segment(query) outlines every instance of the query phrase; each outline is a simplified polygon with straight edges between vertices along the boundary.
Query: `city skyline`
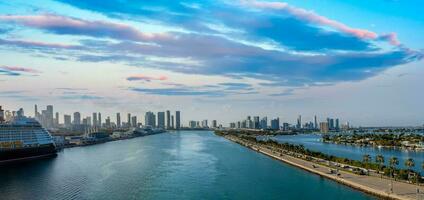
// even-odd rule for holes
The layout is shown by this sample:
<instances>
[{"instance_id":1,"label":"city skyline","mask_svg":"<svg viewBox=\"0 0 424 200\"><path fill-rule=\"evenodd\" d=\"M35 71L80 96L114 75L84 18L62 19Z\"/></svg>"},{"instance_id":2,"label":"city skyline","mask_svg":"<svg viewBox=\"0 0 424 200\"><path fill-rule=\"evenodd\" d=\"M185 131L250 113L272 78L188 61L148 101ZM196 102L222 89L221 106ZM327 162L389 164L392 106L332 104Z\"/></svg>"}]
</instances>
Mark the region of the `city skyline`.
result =
<instances>
[{"instance_id":1,"label":"city skyline","mask_svg":"<svg viewBox=\"0 0 424 200\"><path fill-rule=\"evenodd\" d=\"M0 102L5 108L16 110L22 107L28 112L33 109L33 105L55 105L59 113L71 115L76 111L85 116L91 116L93 112L101 112L103 122L108 115L114 120L119 110L122 123L126 121L126 113L132 113L140 119L147 111L162 112L169 110L179 110L183 111L182 124L187 126L189 121L195 119L223 119L219 123L227 125L245 116L269 116L268 120L278 118L282 122L295 123L299 115L304 116L302 120L314 122L315 114L321 123L327 117L337 117L357 126L421 126L424 122L423 92L419 92L424 84L423 51L424 47L423 16L418 13L424 12L420 1L397 1L375 0L371 2L346 1L322 2L311 2L306 0L270 1L243 0L237 1L205 1L200 4L196 1L174 2L125 2L112 0L106 5L99 5L93 0L43 0L29 1L18 0L12 2L0 1L0 52L2 60L0 64ZM250 16L241 19L237 16Z\"/></svg>"}]
</instances>

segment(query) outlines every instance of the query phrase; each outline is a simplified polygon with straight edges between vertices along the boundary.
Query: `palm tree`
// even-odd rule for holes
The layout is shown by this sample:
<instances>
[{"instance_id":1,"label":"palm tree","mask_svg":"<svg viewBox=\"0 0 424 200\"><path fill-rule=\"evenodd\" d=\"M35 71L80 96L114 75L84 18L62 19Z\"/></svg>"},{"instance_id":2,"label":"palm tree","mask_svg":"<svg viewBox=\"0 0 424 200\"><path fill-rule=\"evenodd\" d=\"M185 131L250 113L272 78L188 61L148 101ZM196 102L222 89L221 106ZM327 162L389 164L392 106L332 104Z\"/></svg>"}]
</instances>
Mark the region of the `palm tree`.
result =
<instances>
[{"instance_id":1,"label":"palm tree","mask_svg":"<svg viewBox=\"0 0 424 200\"><path fill-rule=\"evenodd\" d=\"M391 185L390 183L391 188L390 189L391 193L393 193L393 181L395 168L399 163L398 159L395 157L391 157L389 161L390 168L392 180L391 178Z\"/></svg>"},{"instance_id":2,"label":"palm tree","mask_svg":"<svg viewBox=\"0 0 424 200\"><path fill-rule=\"evenodd\" d=\"M408 169L408 179L410 179L409 173L411 170L411 168L415 166L414 160L412 158L408 158L405 162L404 164Z\"/></svg>"},{"instance_id":3,"label":"palm tree","mask_svg":"<svg viewBox=\"0 0 424 200\"><path fill-rule=\"evenodd\" d=\"M383 165L384 165L385 160L383 155L379 154L380 155L377 155L375 159L377 161L375 162L379 164L379 170L381 170ZM382 179L382 175L381 173L381 177Z\"/></svg>"},{"instance_id":4,"label":"palm tree","mask_svg":"<svg viewBox=\"0 0 424 200\"><path fill-rule=\"evenodd\" d=\"M371 160L371 156L367 154L363 156L363 163L365 163L365 167L366 169L368 165L367 165L370 161Z\"/></svg>"}]
</instances>

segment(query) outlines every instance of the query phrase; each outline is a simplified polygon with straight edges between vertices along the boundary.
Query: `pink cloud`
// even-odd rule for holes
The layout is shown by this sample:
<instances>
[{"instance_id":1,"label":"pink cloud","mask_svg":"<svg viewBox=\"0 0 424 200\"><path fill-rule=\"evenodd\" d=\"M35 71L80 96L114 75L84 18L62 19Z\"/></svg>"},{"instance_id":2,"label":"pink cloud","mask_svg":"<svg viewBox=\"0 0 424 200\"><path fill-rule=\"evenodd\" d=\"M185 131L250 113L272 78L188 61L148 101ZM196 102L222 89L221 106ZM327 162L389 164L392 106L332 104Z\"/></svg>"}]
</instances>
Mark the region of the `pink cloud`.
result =
<instances>
[{"instance_id":1,"label":"pink cloud","mask_svg":"<svg viewBox=\"0 0 424 200\"><path fill-rule=\"evenodd\" d=\"M8 71L19 72L33 73L34 74L40 73L40 71L30 68L19 67L15 66L1 66L0 68Z\"/></svg>"},{"instance_id":2,"label":"pink cloud","mask_svg":"<svg viewBox=\"0 0 424 200\"><path fill-rule=\"evenodd\" d=\"M265 9L280 10L286 12L291 15L299 19L312 23L333 28L344 33L349 34L362 39L381 40L389 41L388 42L393 45L399 45L400 43L397 39L395 34L393 33L380 36L376 33L368 30L352 28L342 23L319 15L311 11L291 6L287 3L283 2L268 2L253 0L240 0L241 4L247 6L261 9Z\"/></svg>"},{"instance_id":3,"label":"pink cloud","mask_svg":"<svg viewBox=\"0 0 424 200\"><path fill-rule=\"evenodd\" d=\"M21 40L6 40L0 39L0 45L9 45L27 47L44 47L62 49L74 49L83 48L80 46L76 45L72 45L56 43L43 42L39 41Z\"/></svg>"},{"instance_id":4,"label":"pink cloud","mask_svg":"<svg viewBox=\"0 0 424 200\"><path fill-rule=\"evenodd\" d=\"M151 76L148 76L140 74L139 75L135 75L127 77L127 80L130 81L145 81L149 82L153 80L157 80L161 81L168 80L168 77L162 75L162 76L155 77Z\"/></svg>"},{"instance_id":5,"label":"pink cloud","mask_svg":"<svg viewBox=\"0 0 424 200\"><path fill-rule=\"evenodd\" d=\"M0 15L0 21L16 23L29 27L41 29L58 34L85 35L96 37L107 37L116 39L127 40L140 41L163 40L169 39L171 36L165 33L146 33L126 24L102 21L91 21L57 15L51 14L45 14L43 15Z\"/></svg>"}]
</instances>

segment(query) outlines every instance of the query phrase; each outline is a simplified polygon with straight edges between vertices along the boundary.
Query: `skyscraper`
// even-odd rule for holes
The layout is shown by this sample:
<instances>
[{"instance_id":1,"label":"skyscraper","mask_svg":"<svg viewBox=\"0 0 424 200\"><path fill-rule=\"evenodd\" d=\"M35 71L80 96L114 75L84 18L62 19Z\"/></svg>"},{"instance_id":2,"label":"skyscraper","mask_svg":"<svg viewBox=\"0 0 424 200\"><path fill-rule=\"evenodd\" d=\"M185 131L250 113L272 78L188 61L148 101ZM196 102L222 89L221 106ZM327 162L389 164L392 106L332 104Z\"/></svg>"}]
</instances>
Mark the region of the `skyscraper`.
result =
<instances>
[{"instance_id":1,"label":"skyscraper","mask_svg":"<svg viewBox=\"0 0 424 200\"><path fill-rule=\"evenodd\" d=\"M5 117L4 110L3 111L2 106L0 106L0 123L4 122L5 121Z\"/></svg>"},{"instance_id":2,"label":"skyscraper","mask_svg":"<svg viewBox=\"0 0 424 200\"><path fill-rule=\"evenodd\" d=\"M81 114L78 112L74 112L73 117L74 119L73 124L76 125L80 125L81 123Z\"/></svg>"},{"instance_id":3,"label":"skyscraper","mask_svg":"<svg viewBox=\"0 0 424 200\"><path fill-rule=\"evenodd\" d=\"M105 121L105 124L107 128L110 128L111 126L111 121L109 116L108 116Z\"/></svg>"},{"instance_id":4,"label":"skyscraper","mask_svg":"<svg viewBox=\"0 0 424 200\"><path fill-rule=\"evenodd\" d=\"M174 127L174 117L175 116L171 115L171 129L174 129L175 125Z\"/></svg>"},{"instance_id":5,"label":"skyscraper","mask_svg":"<svg viewBox=\"0 0 424 200\"><path fill-rule=\"evenodd\" d=\"M320 132L323 133L328 133L329 131L329 126L328 122L321 122L320 125Z\"/></svg>"},{"instance_id":6,"label":"skyscraper","mask_svg":"<svg viewBox=\"0 0 424 200\"><path fill-rule=\"evenodd\" d=\"M35 103L34 110L34 118L38 120L39 116L38 109L37 105Z\"/></svg>"},{"instance_id":7,"label":"skyscraper","mask_svg":"<svg viewBox=\"0 0 424 200\"><path fill-rule=\"evenodd\" d=\"M59 126L59 112L56 112L55 114L55 118L54 123L55 121L54 126L57 127Z\"/></svg>"},{"instance_id":8,"label":"skyscraper","mask_svg":"<svg viewBox=\"0 0 424 200\"><path fill-rule=\"evenodd\" d=\"M271 122L271 129L275 130L279 130L280 129L280 125L279 118L275 118L277 119L272 119Z\"/></svg>"},{"instance_id":9,"label":"skyscraper","mask_svg":"<svg viewBox=\"0 0 424 200\"><path fill-rule=\"evenodd\" d=\"M297 124L296 127L297 129L301 129L302 127L302 121L301 116L300 114L297 120Z\"/></svg>"},{"instance_id":10,"label":"skyscraper","mask_svg":"<svg viewBox=\"0 0 424 200\"><path fill-rule=\"evenodd\" d=\"M335 120L335 129L338 130L340 129L339 119L337 117Z\"/></svg>"},{"instance_id":11,"label":"skyscraper","mask_svg":"<svg viewBox=\"0 0 424 200\"><path fill-rule=\"evenodd\" d=\"M100 111L98 114L98 127L102 127L102 119Z\"/></svg>"},{"instance_id":12,"label":"skyscraper","mask_svg":"<svg viewBox=\"0 0 424 200\"><path fill-rule=\"evenodd\" d=\"M131 115L129 112L127 115L127 121L128 127L131 127L132 123L131 125Z\"/></svg>"},{"instance_id":13,"label":"skyscraper","mask_svg":"<svg viewBox=\"0 0 424 200\"><path fill-rule=\"evenodd\" d=\"M314 129L318 129L318 126L317 117L315 114L314 119Z\"/></svg>"},{"instance_id":14,"label":"skyscraper","mask_svg":"<svg viewBox=\"0 0 424 200\"><path fill-rule=\"evenodd\" d=\"M267 129L268 127L267 121L267 117L263 117L260 122L260 128L263 129Z\"/></svg>"},{"instance_id":15,"label":"skyscraper","mask_svg":"<svg viewBox=\"0 0 424 200\"><path fill-rule=\"evenodd\" d=\"M116 121L117 119L116 123L118 128L122 127L121 126L121 120L120 113L117 113L116 116Z\"/></svg>"},{"instance_id":16,"label":"skyscraper","mask_svg":"<svg viewBox=\"0 0 424 200\"><path fill-rule=\"evenodd\" d=\"M156 117L154 113L149 111L150 112L146 112L145 115L145 125L148 126L152 127L152 128L156 127L156 119L155 119Z\"/></svg>"},{"instance_id":17,"label":"skyscraper","mask_svg":"<svg viewBox=\"0 0 424 200\"><path fill-rule=\"evenodd\" d=\"M137 116L132 116L131 119L131 123L132 127L136 127L134 128L138 127Z\"/></svg>"},{"instance_id":18,"label":"skyscraper","mask_svg":"<svg viewBox=\"0 0 424 200\"><path fill-rule=\"evenodd\" d=\"M212 123L212 128L217 128L217 120L213 120Z\"/></svg>"},{"instance_id":19,"label":"skyscraper","mask_svg":"<svg viewBox=\"0 0 424 200\"><path fill-rule=\"evenodd\" d=\"M158 112L158 128L163 128L164 130L165 126L165 112Z\"/></svg>"},{"instance_id":20,"label":"skyscraper","mask_svg":"<svg viewBox=\"0 0 424 200\"><path fill-rule=\"evenodd\" d=\"M64 115L64 124L66 128L70 128L72 123L71 119L71 115Z\"/></svg>"},{"instance_id":21,"label":"skyscraper","mask_svg":"<svg viewBox=\"0 0 424 200\"><path fill-rule=\"evenodd\" d=\"M171 116L170 117L171 114L169 110L167 110L166 113L166 120L167 124L166 122L167 129L170 129L171 128L171 124L170 120Z\"/></svg>"},{"instance_id":22,"label":"skyscraper","mask_svg":"<svg viewBox=\"0 0 424 200\"><path fill-rule=\"evenodd\" d=\"M98 126L97 117L97 113L93 113L92 115L93 121L93 125L94 127Z\"/></svg>"},{"instance_id":23,"label":"skyscraper","mask_svg":"<svg viewBox=\"0 0 424 200\"><path fill-rule=\"evenodd\" d=\"M181 128L181 126L180 119L181 121L180 116L180 111L176 111L176 120L175 121L176 127L175 127L177 130Z\"/></svg>"},{"instance_id":24,"label":"skyscraper","mask_svg":"<svg viewBox=\"0 0 424 200\"><path fill-rule=\"evenodd\" d=\"M48 105L46 111L47 116L45 116L46 118L46 125L48 128L52 128L54 124L53 113L53 107L52 105Z\"/></svg>"},{"instance_id":25,"label":"skyscraper","mask_svg":"<svg viewBox=\"0 0 424 200\"><path fill-rule=\"evenodd\" d=\"M254 116L254 125L253 123L254 127L252 128L257 129L261 128L260 127L260 119L259 121L260 117L258 116Z\"/></svg>"},{"instance_id":26,"label":"skyscraper","mask_svg":"<svg viewBox=\"0 0 424 200\"><path fill-rule=\"evenodd\" d=\"M208 120L204 120L200 123L202 123L202 128L209 128L208 124Z\"/></svg>"}]
</instances>

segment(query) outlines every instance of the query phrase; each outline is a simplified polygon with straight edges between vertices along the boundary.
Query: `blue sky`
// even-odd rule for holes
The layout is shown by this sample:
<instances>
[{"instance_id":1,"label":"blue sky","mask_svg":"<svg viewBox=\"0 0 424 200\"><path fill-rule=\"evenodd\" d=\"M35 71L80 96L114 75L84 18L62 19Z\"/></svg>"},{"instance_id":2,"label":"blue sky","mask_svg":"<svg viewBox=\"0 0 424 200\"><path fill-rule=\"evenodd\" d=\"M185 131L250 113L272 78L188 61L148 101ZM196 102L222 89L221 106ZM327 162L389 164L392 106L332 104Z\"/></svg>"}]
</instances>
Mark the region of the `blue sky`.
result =
<instances>
[{"instance_id":1,"label":"blue sky","mask_svg":"<svg viewBox=\"0 0 424 200\"><path fill-rule=\"evenodd\" d=\"M0 103L12 109L23 107L30 112L34 103L41 105L52 104L63 114L77 111L87 114L98 110L113 117L115 112L131 112L140 115L147 111L182 110L184 120L218 119L224 125L248 115L267 115L271 117L281 117L283 121L294 122L297 115L302 114L306 120L311 120L316 113L321 120L327 117L338 117L357 125L419 125L424 123L421 88L423 84L424 26L424 7L420 1L381 0L359 1L313 1L303 0L273 1L257 0L151 1L111 0L107 1L85 0L40 0L30 1L18 0L13 2L0 0Z\"/></svg>"}]
</instances>

